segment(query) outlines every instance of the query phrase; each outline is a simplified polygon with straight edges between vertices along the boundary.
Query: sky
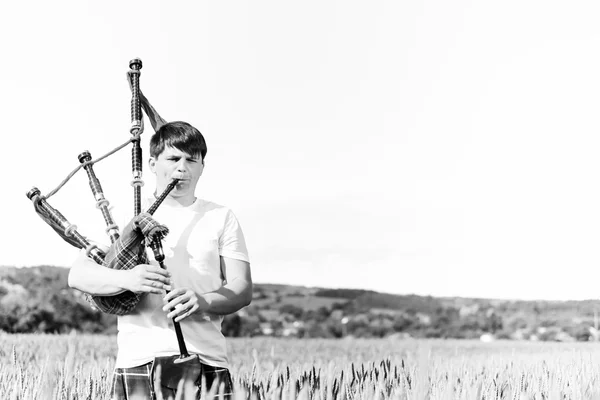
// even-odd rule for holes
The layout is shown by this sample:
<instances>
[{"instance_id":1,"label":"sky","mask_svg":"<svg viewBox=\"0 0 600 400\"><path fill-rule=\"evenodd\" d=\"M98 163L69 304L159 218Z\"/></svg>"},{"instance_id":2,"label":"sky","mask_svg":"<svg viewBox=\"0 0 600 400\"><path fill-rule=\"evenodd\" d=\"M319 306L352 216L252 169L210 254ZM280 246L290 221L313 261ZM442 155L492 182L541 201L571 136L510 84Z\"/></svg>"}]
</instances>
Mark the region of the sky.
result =
<instances>
[{"instance_id":1,"label":"sky","mask_svg":"<svg viewBox=\"0 0 600 400\"><path fill-rule=\"evenodd\" d=\"M131 58L142 58L141 88L164 119L189 121L205 135L208 145L206 167L195 194L232 208L242 225L250 252L253 281L333 288L361 288L390 293L511 299L592 299L600 297L600 117L600 3L593 1L368 1L215 1L33 1L0 4L1 58L0 99L4 144L0 164L3 187L1 199L0 266L70 265L77 252L39 219L25 193L35 186L47 195L78 165L77 155L88 149L95 158L129 139L131 95L125 78ZM82 170L48 201L85 234L105 227ZM94 166L109 202L133 207L129 147ZM141 139L146 163L151 129L148 123ZM152 177L145 164L145 192L153 191Z\"/></svg>"}]
</instances>

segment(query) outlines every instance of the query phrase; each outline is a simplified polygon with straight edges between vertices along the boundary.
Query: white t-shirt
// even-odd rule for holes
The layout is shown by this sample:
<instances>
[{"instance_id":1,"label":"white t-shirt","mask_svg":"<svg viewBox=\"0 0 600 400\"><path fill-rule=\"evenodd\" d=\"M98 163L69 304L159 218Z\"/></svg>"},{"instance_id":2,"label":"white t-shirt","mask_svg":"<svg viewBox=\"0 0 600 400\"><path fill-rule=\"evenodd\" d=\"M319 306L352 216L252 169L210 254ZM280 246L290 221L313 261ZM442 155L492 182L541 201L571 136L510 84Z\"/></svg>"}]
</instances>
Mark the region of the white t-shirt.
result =
<instances>
[{"instance_id":1,"label":"white t-shirt","mask_svg":"<svg viewBox=\"0 0 600 400\"><path fill-rule=\"evenodd\" d=\"M234 214L227 208L208 201L198 199L189 207L172 207L163 203L153 215L155 220L168 227L169 232L163 241L166 269L172 273L172 288L189 288L200 294L217 290L225 283L220 266L220 256L249 262L248 253L241 228ZM156 356L180 354L172 321L163 310L163 295L145 294L139 304L130 314L118 317L118 353L115 367L122 368L138 366L149 362ZM188 352L198 354L201 361L210 365L227 368L228 362L225 338L221 332L222 316L197 312L180 322L184 338ZM150 264L158 265L151 249L147 248L147 256ZM147 199L141 208L146 209L155 199Z\"/></svg>"}]
</instances>

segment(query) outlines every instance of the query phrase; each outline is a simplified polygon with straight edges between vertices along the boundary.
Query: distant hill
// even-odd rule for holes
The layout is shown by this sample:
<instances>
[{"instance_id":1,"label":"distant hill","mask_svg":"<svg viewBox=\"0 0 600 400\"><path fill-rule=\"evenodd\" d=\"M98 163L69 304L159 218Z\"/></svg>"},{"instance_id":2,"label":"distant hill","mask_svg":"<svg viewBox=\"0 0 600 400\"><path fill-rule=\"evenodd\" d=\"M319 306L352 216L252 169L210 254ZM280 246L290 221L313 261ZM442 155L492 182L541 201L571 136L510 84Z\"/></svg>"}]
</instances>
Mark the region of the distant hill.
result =
<instances>
[{"instance_id":1,"label":"distant hill","mask_svg":"<svg viewBox=\"0 0 600 400\"><path fill-rule=\"evenodd\" d=\"M255 283L252 304L237 313L226 317L223 326L224 334L231 336L254 335L270 335L312 337L338 337L349 335L368 337L378 337L401 334L405 336L430 337L474 338L486 333L501 338L544 340L587 340L599 337L597 316L600 309L600 300L576 301L529 301L420 296L412 294L398 295L358 289L338 289ZM48 266L37 266L28 268L0 267L0 329L9 332L68 332L72 330L102 333L116 333L116 317L93 310L81 292L68 288L67 281L68 269Z\"/></svg>"}]
</instances>

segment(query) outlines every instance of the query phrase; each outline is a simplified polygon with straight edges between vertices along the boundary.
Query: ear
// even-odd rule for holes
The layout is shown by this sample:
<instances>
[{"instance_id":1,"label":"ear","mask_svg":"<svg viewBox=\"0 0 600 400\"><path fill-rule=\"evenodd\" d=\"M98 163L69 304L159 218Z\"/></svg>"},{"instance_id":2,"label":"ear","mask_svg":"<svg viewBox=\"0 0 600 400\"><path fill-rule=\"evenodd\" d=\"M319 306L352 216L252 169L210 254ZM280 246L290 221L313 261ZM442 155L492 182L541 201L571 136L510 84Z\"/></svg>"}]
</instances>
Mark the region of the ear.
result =
<instances>
[{"instance_id":1,"label":"ear","mask_svg":"<svg viewBox=\"0 0 600 400\"><path fill-rule=\"evenodd\" d=\"M149 168L152 173L156 174L156 167L155 169L156 164L156 160L154 157L150 157L148 161Z\"/></svg>"}]
</instances>

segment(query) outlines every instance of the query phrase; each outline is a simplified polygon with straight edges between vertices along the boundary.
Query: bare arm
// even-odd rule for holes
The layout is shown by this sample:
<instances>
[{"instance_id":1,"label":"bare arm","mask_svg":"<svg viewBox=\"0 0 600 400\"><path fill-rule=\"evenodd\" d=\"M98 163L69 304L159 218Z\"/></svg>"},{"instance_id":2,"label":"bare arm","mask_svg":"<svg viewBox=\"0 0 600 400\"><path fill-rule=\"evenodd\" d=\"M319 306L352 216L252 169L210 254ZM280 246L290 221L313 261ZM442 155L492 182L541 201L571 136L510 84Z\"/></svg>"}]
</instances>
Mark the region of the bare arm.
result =
<instances>
[{"instance_id":1,"label":"bare arm","mask_svg":"<svg viewBox=\"0 0 600 400\"><path fill-rule=\"evenodd\" d=\"M250 266L248 262L225 257L221 257L221 266L227 278L227 283L216 291L200 294L196 294L192 291L185 288L176 289L169 293L165 298L165 305L162 310L173 310L168 314L168 318L176 317L177 322L198 311L220 315L225 315L233 313L250 304L252 297L252 283ZM181 307L175 308L180 303Z\"/></svg>"},{"instance_id":2,"label":"bare arm","mask_svg":"<svg viewBox=\"0 0 600 400\"><path fill-rule=\"evenodd\" d=\"M86 256L82 251L71 267L68 277L68 285L72 288L94 295L114 295L127 290L137 293L147 292L161 294L170 289L170 273L157 266L142 264L138 265L130 270L115 270L97 264L91 259Z\"/></svg>"},{"instance_id":3,"label":"bare arm","mask_svg":"<svg viewBox=\"0 0 600 400\"><path fill-rule=\"evenodd\" d=\"M222 287L216 291L207 293L203 295L206 301L209 305L207 312L221 315L225 315L233 313L250 304L252 297L252 283L250 266L248 262L230 258L221 257L221 266L227 277L227 283Z\"/></svg>"}]
</instances>

